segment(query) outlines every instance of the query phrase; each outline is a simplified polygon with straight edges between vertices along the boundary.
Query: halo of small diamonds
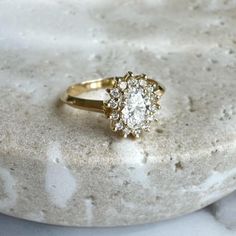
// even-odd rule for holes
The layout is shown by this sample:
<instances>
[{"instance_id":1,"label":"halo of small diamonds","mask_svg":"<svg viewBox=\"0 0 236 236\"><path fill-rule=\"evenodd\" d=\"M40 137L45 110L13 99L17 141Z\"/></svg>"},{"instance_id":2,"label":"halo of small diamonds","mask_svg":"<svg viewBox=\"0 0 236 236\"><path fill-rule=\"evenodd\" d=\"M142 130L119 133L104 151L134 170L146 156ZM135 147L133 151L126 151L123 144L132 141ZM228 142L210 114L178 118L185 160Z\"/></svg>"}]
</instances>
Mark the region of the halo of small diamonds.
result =
<instances>
[{"instance_id":1,"label":"halo of small diamonds","mask_svg":"<svg viewBox=\"0 0 236 236\"><path fill-rule=\"evenodd\" d=\"M157 120L157 113L160 108L159 101L160 97L158 93L158 84L150 81L145 74L137 75L133 75L133 72L129 72L123 77L116 78L113 88L106 90L109 95L109 100L104 103L104 109L105 113L110 120L111 128L113 131L122 133L125 138L130 134L138 138L143 131L149 131L150 127L150 123Z\"/></svg>"}]
</instances>

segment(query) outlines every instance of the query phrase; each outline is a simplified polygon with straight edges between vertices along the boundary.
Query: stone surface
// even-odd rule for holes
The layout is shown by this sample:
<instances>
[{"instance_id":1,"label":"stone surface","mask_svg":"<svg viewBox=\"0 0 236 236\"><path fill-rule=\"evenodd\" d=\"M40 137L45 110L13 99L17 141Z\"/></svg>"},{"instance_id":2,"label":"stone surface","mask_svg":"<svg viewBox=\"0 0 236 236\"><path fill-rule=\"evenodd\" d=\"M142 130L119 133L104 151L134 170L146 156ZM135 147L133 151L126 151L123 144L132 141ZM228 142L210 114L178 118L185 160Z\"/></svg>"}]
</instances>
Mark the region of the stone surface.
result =
<instances>
[{"instance_id":1,"label":"stone surface","mask_svg":"<svg viewBox=\"0 0 236 236\"><path fill-rule=\"evenodd\" d=\"M236 8L234 1L185 1L147 1L143 2L127 1L78 2L68 1L35 2L23 1L4 1L0 2L0 127L0 211L6 214L42 222L63 225L92 226L104 226L136 224L161 220L191 212L211 203L232 191L236 188L236 110L235 104L236 42L235 14ZM129 70L139 73L145 72L159 80L166 86L167 90L161 101L160 124L152 127L151 132L137 140L121 139L109 129L109 122L100 114L79 111L62 105L58 102L58 97L69 84L102 76L122 75Z\"/></svg>"},{"instance_id":2,"label":"stone surface","mask_svg":"<svg viewBox=\"0 0 236 236\"><path fill-rule=\"evenodd\" d=\"M180 217L166 221L160 222L154 224L150 224L138 225L127 227L103 227L99 228L95 227L81 227L77 228L73 227L61 227L53 225L43 224L38 224L34 222L16 219L15 218L0 214L0 232L5 236L32 236L33 234L37 234L37 236L46 236L50 235L65 236L75 236L79 235L88 236L94 235L99 236L120 236L118 235L127 236L133 235L138 236L147 236L145 235L154 236L170 236L189 236L187 235L196 236L223 236L235 236L236 231L230 229L220 222L215 219L211 214L207 207L202 210Z\"/></svg>"}]
</instances>

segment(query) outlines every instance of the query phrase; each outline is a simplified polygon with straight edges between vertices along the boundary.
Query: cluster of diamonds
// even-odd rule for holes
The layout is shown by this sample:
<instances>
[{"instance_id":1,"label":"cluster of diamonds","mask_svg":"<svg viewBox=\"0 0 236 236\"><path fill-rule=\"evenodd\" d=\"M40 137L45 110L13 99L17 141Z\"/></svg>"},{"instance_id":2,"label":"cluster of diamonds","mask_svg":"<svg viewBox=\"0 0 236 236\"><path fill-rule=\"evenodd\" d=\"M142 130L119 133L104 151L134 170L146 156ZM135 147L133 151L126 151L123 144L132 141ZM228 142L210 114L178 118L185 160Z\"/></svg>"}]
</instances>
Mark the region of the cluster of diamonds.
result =
<instances>
[{"instance_id":1,"label":"cluster of diamonds","mask_svg":"<svg viewBox=\"0 0 236 236\"><path fill-rule=\"evenodd\" d=\"M113 88L107 90L109 96L108 100L104 102L105 113L111 121L111 127L113 131L121 132L125 138L130 134L138 138L143 131L149 131L150 127L150 123L157 120L157 114L160 107L159 103L160 93L159 87L157 83L153 83L143 74L134 76L132 72L129 72L123 77L116 78Z\"/></svg>"}]
</instances>

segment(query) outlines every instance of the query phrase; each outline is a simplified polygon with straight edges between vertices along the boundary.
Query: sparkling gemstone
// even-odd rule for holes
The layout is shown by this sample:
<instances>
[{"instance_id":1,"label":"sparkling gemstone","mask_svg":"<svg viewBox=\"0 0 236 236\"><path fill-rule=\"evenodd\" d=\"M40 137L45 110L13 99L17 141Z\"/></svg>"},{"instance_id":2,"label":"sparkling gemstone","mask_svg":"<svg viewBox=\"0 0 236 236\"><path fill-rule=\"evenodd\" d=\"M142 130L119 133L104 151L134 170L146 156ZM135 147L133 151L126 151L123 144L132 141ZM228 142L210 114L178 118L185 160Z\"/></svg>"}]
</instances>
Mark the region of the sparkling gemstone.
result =
<instances>
[{"instance_id":1,"label":"sparkling gemstone","mask_svg":"<svg viewBox=\"0 0 236 236\"><path fill-rule=\"evenodd\" d=\"M128 81L128 85L131 87L135 87L137 85L138 81L135 79L131 79Z\"/></svg>"},{"instance_id":2,"label":"sparkling gemstone","mask_svg":"<svg viewBox=\"0 0 236 236\"><path fill-rule=\"evenodd\" d=\"M127 86L127 82L123 81L119 83L119 86L121 90L125 90Z\"/></svg>"},{"instance_id":3,"label":"sparkling gemstone","mask_svg":"<svg viewBox=\"0 0 236 236\"><path fill-rule=\"evenodd\" d=\"M110 108L114 109L117 108L118 105L117 101L116 101L113 99L111 99L108 104Z\"/></svg>"},{"instance_id":4,"label":"sparkling gemstone","mask_svg":"<svg viewBox=\"0 0 236 236\"><path fill-rule=\"evenodd\" d=\"M147 85L147 81L142 79L139 81L139 84L143 87L145 87Z\"/></svg>"},{"instance_id":5,"label":"sparkling gemstone","mask_svg":"<svg viewBox=\"0 0 236 236\"><path fill-rule=\"evenodd\" d=\"M150 84L147 88L147 90L150 94L151 93L154 91L154 87L151 85Z\"/></svg>"},{"instance_id":6,"label":"sparkling gemstone","mask_svg":"<svg viewBox=\"0 0 236 236\"><path fill-rule=\"evenodd\" d=\"M122 113L122 117L125 123L128 127L132 129L141 128L144 123L146 119L146 114L147 110L146 106L145 99L142 94L142 89L139 88L139 89L128 91L127 96L124 107L123 106Z\"/></svg>"},{"instance_id":7,"label":"sparkling gemstone","mask_svg":"<svg viewBox=\"0 0 236 236\"><path fill-rule=\"evenodd\" d=\"M115 88L111 90L110 93L112 97L117 98L119 97L120 93L119 94L119 89Z\"/></svg>"},{"instance_id":8,"label":"sparkling gemstone","mask_svg":"<svg viewBox=\"0 0 236 236\"><path fill-rule=\"evenodd\" d=\"M116 123L115 126L115 130L122 130L124 126L122 122L120 121Z\"/></svg>"},{"instance_id":9,"label":"sparkling gemstone","mask_svg":"<svg viewBox=\"0 0 236 236\"><path fill-rule=\"evenodd\" d=\"M145 132L146 131L150 131L150 125L146 124L144 127Z\"/></svg>"},{"instance_id":10,"label":"sparkling gemstone","mask_svg":"<svg viewBox=\"0 0 236 236\"><path fill-rule=\"evenodd\" d=\"M119 118L119 114L117 112L113 112L110 117L110 119L115 120L117 120Z\"/></svg>"}]
</instances>

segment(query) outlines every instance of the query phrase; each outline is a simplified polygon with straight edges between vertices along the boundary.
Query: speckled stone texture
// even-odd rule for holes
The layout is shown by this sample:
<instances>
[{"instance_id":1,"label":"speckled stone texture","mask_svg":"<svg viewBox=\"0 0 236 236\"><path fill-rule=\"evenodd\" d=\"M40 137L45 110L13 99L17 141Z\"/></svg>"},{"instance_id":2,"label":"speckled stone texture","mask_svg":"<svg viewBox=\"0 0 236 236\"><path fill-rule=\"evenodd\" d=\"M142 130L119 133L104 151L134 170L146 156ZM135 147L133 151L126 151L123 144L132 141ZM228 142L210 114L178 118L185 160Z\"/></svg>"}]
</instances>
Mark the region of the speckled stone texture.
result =
<instances>
[{"instance_id":1,"label":"speckled stone texture","mask_svg":"<svg viewBox=\"0 0 236 236\"><path fill-rule=\"evenodd\" d=\"M161 220L195 211L209 204L236 189L236 34L235 1L212 0L208 1L151 1L24 1L0 1L0 181L0 212L18 217L52 224L78 226L107 226L137 224ZM129 70L138 73L144 72L162 82L167 90L161 101L160 124L152 127L151 132L137 140L123 139L110 131L108 121L100 114L77 110L60 104L58 98L65 88L72 83L112 75L122 75Z\"/></svg>"}]
</instances>

